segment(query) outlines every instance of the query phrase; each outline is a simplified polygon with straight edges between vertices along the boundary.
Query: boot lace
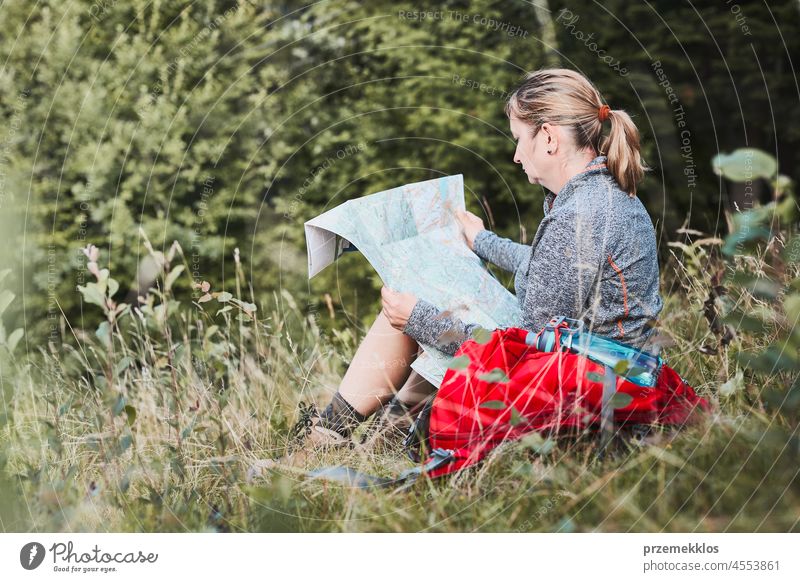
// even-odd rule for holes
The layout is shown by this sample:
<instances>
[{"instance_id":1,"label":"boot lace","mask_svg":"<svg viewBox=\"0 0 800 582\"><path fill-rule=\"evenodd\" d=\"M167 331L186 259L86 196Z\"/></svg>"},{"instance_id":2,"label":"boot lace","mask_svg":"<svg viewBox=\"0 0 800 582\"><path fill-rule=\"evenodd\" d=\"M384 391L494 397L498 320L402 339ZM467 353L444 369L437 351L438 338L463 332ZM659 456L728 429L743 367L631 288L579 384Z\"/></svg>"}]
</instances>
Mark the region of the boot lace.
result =
<instances>
[{"instance_id":1,"label":"boot lace","mask_svg":"<svg viewBox=\"0 0 800 582\"><path fill-rule=\"evenodd\" d=\"M313 426L313 418L319 415L315 405L311 403L299 402L299 408L300 414L298 420L293 427L290 433L290 440L295 444L297 444L310 434Z\"/></svg>"}]
</instances>

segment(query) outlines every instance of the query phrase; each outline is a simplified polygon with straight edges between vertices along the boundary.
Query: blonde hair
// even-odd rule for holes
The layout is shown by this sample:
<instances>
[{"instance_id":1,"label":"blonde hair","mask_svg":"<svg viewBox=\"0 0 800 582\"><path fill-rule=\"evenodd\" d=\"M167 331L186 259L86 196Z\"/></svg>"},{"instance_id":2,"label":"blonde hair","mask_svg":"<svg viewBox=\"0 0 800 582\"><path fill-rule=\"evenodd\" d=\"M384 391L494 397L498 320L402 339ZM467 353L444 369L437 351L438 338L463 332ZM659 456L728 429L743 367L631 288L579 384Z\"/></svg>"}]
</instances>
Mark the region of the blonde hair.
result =
<instances>
[{"instance_id":1,"label":"blonde hair","mask_svg":"<svg viewBox=\"0 0 800 582\"><path fill-rule=\"evenodd\" d=\"M594 148L600 155L607 155L607 167L622 189L632 197L636 195L636 186L649 168L641 160L639 131L626 111L614 109L607 111L611 126L608 136L602 136L603 124L598 114L604 103L599 92L587 78L572 69L540 69L526 75L524 81L510 95L505 107L506 114L509 118L513 115L538 130L544 122L567 127L572 131L578 150Z\"/></svg>"}]
</instances>

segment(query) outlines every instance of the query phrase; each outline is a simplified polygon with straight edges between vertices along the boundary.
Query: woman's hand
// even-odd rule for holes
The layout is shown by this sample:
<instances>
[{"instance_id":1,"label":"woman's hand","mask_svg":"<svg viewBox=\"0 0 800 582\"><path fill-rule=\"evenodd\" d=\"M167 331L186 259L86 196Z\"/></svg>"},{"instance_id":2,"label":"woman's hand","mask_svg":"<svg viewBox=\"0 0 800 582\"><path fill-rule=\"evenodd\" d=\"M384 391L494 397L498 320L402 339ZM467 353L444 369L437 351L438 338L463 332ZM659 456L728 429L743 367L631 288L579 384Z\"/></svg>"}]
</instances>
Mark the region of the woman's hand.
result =
<instances>
[{"instance_id":1,"label":"woman's hand","mask_svg":"<svg viewBox=\"0 0 800 582\"><path fill-rule=\"evenodd\" d=\"M456 216L461 226L462 232L463 235L469 248L474 251L474 241L477 234L485 229L483 221L479 217L468 211L457 210Z\"/></svg>"},{"instance_id":2,"label":"woman's hand","mask_svg":"<svg viewBox=\"0 0 800 582\"><path fill-rule=\"evenodd\" d=\"M403 293L392 290L384 285L381 289L383 311L393 328L403 331L413 309L417 302L417 297L409 293Z\"/></svg>"}]
</instances>

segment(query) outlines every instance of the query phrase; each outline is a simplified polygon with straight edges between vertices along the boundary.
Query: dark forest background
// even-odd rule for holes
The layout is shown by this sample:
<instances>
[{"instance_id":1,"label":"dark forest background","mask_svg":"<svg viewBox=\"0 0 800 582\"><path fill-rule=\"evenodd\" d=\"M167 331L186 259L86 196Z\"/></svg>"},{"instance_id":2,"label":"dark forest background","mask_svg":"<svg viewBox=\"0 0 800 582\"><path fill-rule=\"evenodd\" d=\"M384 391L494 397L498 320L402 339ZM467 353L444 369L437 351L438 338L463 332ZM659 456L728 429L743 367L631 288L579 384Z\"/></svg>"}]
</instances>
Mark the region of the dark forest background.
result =
<instances>
[{"instance_id":1,"label":"dark forest background","mask_svg":"<svg viewBox=\"0 0 800 582\"><path fill-rule=\"evenodd\" d=\"M35 12L23 1L4 2L0 52L0 179L5 260L22 262L5 283L25 296L5 313L8 329L25 325L27 341L67 339L69 326L92 329L102 317L85 312L76 286L86 282L86 258L80 249L93 242L121 286L115 298L132 303L149 286L144 236L165 253L176 240L190 258L194 282L209 281L216 291L232 286L234 248L238 248L257 302L284 288L309 309L325 308L324 295L330 294L331 308L369 321L378 305L380 280L356 252L308 282L303 222L343 201L406 183L463 172L469 208L500 234L528 243L541 216L542 189L530 185L512 160L513 146L503 109L505 93L528 71L548 65L578 68L596 84L612 108L628 110L642 131L644 157L653 169L639 192L656 225L662 261L668 258L668 242L682 239L681 226L721 237L728 232L731 213L752 201L769 202L769 185L755 183L755 198L711 171L714 154L752 146L775 155L782 172L793 176L800 158L800 90L792 66L800 61L800 10L796 1L630 1L442 2L428 8L411 3L326 1L316 3L203 1L189 2L89 0L40 2ZM174 291L183 298L200 293L181 280Z\"/></svg>"}]
</instances>

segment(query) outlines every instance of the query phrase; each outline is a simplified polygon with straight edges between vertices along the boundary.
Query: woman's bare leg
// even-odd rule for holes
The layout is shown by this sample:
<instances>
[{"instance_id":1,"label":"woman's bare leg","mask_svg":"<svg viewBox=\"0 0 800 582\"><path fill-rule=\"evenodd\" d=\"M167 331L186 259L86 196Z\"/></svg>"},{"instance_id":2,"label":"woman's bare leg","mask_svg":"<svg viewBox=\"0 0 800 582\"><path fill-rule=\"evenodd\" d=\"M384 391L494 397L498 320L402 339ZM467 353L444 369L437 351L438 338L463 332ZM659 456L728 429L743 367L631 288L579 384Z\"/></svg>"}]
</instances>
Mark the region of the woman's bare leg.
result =
<instances>
[{"instance_id":1,"label":"woman's bare leg","mask_svg":"<svg viewBox=\"0 0 800 582\"><path fill-rule=\"evenodd\" d=\"M398 437L402 437L411 425L419 412L426 398L436 391L436 387L412 369L406 381L393 398L384 404L383 410L363 436L361 445L372 446L380 444L394 443ZM415 357L423 352L420 347Z\"/></svg>"},{"instance_id":2,"label":"woman's bare leg","mask_svg":"<svg viewBox=\"0 0 800 582\"><path fill-rule=\"evenodd\" d=\"M412 370L406 383L402 386L397 395L397 399L401 401L406 407L411 408L418 404L438 389L426 380L418 372Z\"/></svg>"},{"instance_id":3,"label":"woman's bare leg","mask_svg":"<svg viewBox=\"0 0 800 582\"><path fill-rule=\"evenodd\" d=\"M375 412L382 404L389 400L406 384L411 372L410 365L416 356L419 346L417 342L391 326L382 310L376 318L357 350L339 386L339 393L358 413L368 416Z\"/></svg>"}]
</instances>

